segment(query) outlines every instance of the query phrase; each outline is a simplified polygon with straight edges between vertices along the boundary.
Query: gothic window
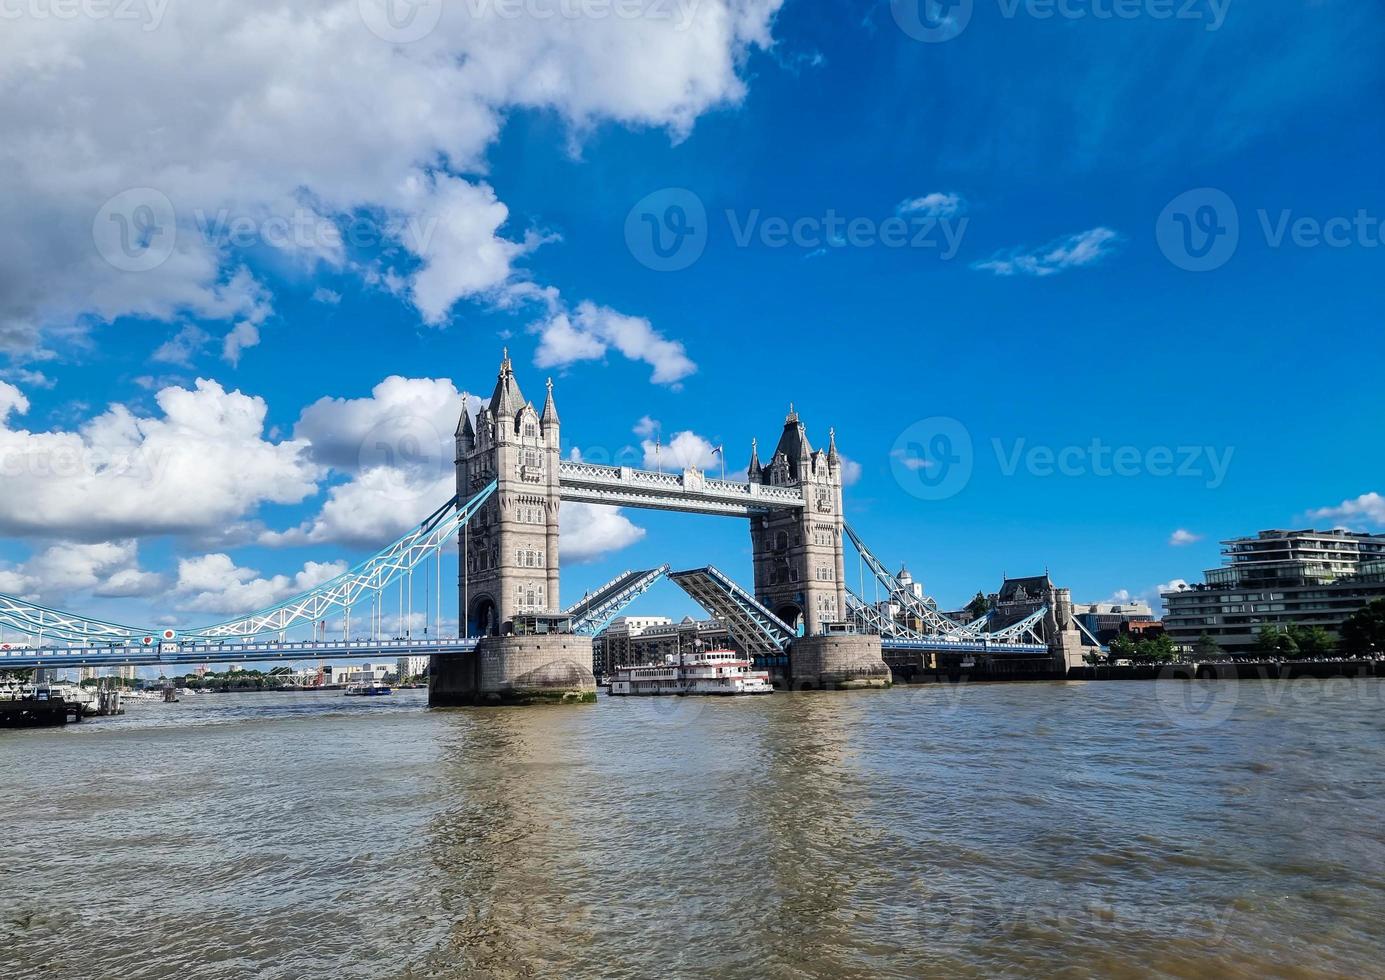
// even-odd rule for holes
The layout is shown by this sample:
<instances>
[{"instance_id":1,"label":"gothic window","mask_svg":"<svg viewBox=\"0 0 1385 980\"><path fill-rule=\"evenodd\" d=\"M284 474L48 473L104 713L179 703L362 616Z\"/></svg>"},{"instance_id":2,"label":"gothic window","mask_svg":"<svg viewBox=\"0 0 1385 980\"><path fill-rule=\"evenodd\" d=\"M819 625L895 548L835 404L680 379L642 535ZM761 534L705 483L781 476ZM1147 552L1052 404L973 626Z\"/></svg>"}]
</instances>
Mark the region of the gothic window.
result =
<instances>
[{"instance_id":1,"label":"gothic window","mask_svg":"<svg viewBox=\"0 0 1385 980\"><path fill-rule=\"evenodd\" d=\"M536 426L532 423L526 423L524 427L524 434L527 436L532 437L536 435Z\"/></svg>"},{"instance_id":2,"label":"gothic window","mask_svg":"<svg viewBox=\"0 0 1385 980\"><path fill-rule=\"evenodd\" d=\"M786 531L780 531L775 535L774 550L781 551L787 550L788 546L788 535Z\"/></svg>"}]
</instances>

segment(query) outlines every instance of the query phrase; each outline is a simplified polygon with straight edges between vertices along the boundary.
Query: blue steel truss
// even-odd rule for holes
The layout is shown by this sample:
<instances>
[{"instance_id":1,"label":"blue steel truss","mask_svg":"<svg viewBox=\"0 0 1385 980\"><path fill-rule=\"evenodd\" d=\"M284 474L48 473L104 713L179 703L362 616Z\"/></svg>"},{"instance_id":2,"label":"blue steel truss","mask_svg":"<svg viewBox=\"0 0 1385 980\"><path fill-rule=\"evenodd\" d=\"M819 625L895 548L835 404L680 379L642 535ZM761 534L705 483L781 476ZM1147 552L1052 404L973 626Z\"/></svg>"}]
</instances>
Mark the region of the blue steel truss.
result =
<instances>
[{"instance_id":1,"label":"blue steel truss","mask_svg":"<svg viewBox=\"0 0 1385 980\"><path fill-rule=\"evenodd\" d=\"M564 613L573 617L572 624L573 632L585 635L596 635L606 628L615 617L633 600L647 591L670 571L670 566L665 564L656 569L637 571L626 571L567 609Z\"/></svg>"},{"instance_id":2,"label":"blue steel truss","mask_svg":"<svg viewBox=\"0 0 1385 980\"><path fill-rule=\"evenodd\" d=\"M912 591L902 587L898 580L864 543L849 525L844 525L844 530L866 565L879 582L888 590L889 598L903 607L907 613L923 624L925 634L958 637L969 637L981 635L977 623L965 624L954 621L937 612L930 600L926 601L914 595Z\"/></svg>"},{"instance_id":3,"label":"blue steel truss","mask_svg":"<svg viewBox=\"0 0 1385 980\"><path fill-rule=\"evenodd\" d=\"M773 657L782 655L797 634L795 630L781 620L731 579L713 566L668 574L669 578L723 625L751 656Z\"/></svg>"},{"instance_id":4,"label":"blue steel truss","mask_svg":"<svg viewBox=\"0 0 1385 980\"><path fill-rule=\"evenodd\" d=\"M348 612L365 594L380 593L449 541L470 520L497 489L494 480L464 504L455 496L412 530L350 570L309 591L246 616L210 626L182 631L166 630L145 630L68 614L15 597L0 594L0 626L43 641L50 639L72 643L149 646L174 640L220 640L249 637L265 633L281 633L294 626L318 621L335 608Z\"/></svg>"}]
</instances>

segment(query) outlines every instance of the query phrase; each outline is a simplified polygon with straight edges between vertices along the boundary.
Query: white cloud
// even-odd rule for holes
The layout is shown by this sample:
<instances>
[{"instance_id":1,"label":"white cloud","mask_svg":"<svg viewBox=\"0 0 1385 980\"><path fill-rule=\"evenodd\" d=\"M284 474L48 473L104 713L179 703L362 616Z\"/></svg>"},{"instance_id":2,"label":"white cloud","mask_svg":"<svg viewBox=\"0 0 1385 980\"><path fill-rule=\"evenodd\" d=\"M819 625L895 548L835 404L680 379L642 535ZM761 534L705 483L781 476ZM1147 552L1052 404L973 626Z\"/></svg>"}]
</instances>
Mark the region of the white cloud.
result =
<instances>
[{"instance_id":1,"label":"white cloud","mask_svg":"<svg viewBox=\"0 0 1385 980\"><path fill-rule=\"evenodd\" d=\"M186 367L190 367L194 358L204 349L210 338L206 332L195 325L186 325L156 349L151 355L152 360Z\"/></svg>"},{"instance_id":2,"label":"white cloud","mask_svg":"<svg viewBox=\"0 0 1385 980\"><path fill-rule=\"evenodd\" d=\"M1101 226L1053 241L1041 248L1027 251L1021 248L999 253L987 260L974 263L972 269L991 272L999 276L1025 275L1039 277L1053 275L1070 269L1093 265L1112 253L1121 241L1121 237L1113 230Z\"/></svg>"},{"instance_id":3,"label":"white cloud","mask_svg":"<svg viewBox=\"0 0 1385 980\"><path fill-rule=\"evenodd\" d=\"M719 471L722 461L716 447L706 438L690 431L681 431L665 442L655 439L645 439L641 441L644 457L644 467L650 469L661 467L665 470L695 468L706 472Z\"/></svg>"},{"instance_id":4,"label":"white cloud","mask_svg":"<svg viewBox=\"0 0 1385 980\"><path fill-rule=\"evenodd\" d=\"M1186 546L1197 542L1203 540L1203 535L1197 534L1182 528L1179 528L1172 533L1167 544L1177 547Z\"/></svg>"},{"instance_id":5,"label":"white cloud","mask_svg":"<svg viewBox=\"0 0 1385 980\"><path fill-rule=\"evenodd\" d=\"M862 473L862 468L861 464L843 454L839 454L841 465L841 474L843 486L852 486L860 480Z\"/></svg>"},{"instance_id":6,"label":"white cloud","mask_svg":"<svg viewBox=\"0 0 1385 980\"><path fill-rule=\"evenodd\" d=\"M687 356L683 343L666 338L653 328L648 319L625 315L589 302L582 302L573 313L561 309L533 328L540 336L540 343L535 355L535 364L540 367L565 367L580 361L602 359L611 347L629 359L646 363L653 367L652 382L674 385L697 370L697 365Z\"/></svg>"},{"instance_id":7,"label":"white cloud","mask_svg":"<svg viewBox=\"0 0 1385 980\"><path fill-rule=\"evenodd\" d=\"M340 305L342 298L340 293L325 287L319 287L312 293L312 301L328 305Z\"/></svg>"},{"instance_id":8,"label":"white cloud","mask_svg":"<svg viewBox=\"0 0 1385 980\"><path fill-rule=\"evenodd\" d=\"M294 428L294 440L305 443L313 460L350 478L330 488L326 501L318 515L287 531L262 533L260 543L273 546L332 543L379 547L398 537L455 494L454 435L464 397L449 379L390 377L376 385L368 398L323 398L304 409ZM469 412L476 413L483 403L476 395L468 395Z\"/></svg>"},{"instance_id":9,"label":"white cloud","mask_svg":"<svg viewBox=\"0 0 1385 980\"><path fill-rule=\"evenodd\" d=\"M966 201L961 195L950 192L933 192L921 197L901 201L895 210L898 215L917 215L934 218L950 218L962 213L966 208Z\"/></svg>"},{"instance_id":10,"label":"white cloud","mask_svg":"<svg viewBox=\"0 0 1385 980\"><path fill-rule=\"evenodd\" d=\"M223 344L222 359L236 367L239 363L242 351L257 346L260 342L260 333L257 325L249 321L241 321L224 337Z\"/></svg>"},{"instance_id":11,"label":"white cloud","mask_svg":"<svg viewBox=\"0 0 1385 980\"><path fill-rule=\"evenodd\" d=\"M276 575L265 578L253 569L238 567L228 555L214 552L197 558L180 559L174 591L180 610L221 615L237 615L251 612L312 589L346 571L346 562L308 562L294 575Z\"/></svg>"},{"instance_id":12,"label":"white cloud","mask_svg":"<svg viewBox=\"0 0 1385 980\"><path fill-rule=\"evenodd\" d=\"M590 560L604 554L622 549L641 540L647 532L629 520L616 508L568 501L562 503L560 510L561 538L561 560L579 562Z\"/></svg>"},{"instance_id":13,"label":"white cloud","mask_svg":"<svg viewBox=\"0 0 1385 980\"><path fill-rule=\"evenodd\" d=\"M658 420L652 419L649 415L644 415L636 424L632 430L635 435L642 437L649 437L655 435L660 429L660 424Z\"/></svg>"},{"instance_id":14,"label":"white cloud","mask_svg":"<svg viewBox=\"0 0 1385 980\"><path fill-rule=\"evenodd\" d=\"M328 232L366 218L380 229L388 266L360 269L373 282L392 285L411 299L427 322L442 322L460 297L486 297L518 283L514 262L533 244L486 182L457 175L482 173L507 113L518 108L549 110L568 122L575 139L601 121L666 128L678 139L704 111L743 98L740 67L750 47L769 48L772 18L783 0L704 0L694 5L651 4L640 17L514 17L499 4L445 4L437 27L412 43L390 43L367 24L379 12L377 0L211 0L191 4L135 6L162 15L156 26L139 19L28 17L7 20L0 38L0 117L6 121L0 159L7 176L6 235L0 246L0 350L37 352L45 335L90 318L105 321L128 315L172 321L183 315L259 329L273 306L261 282L243 268L249 251L230 230L237 219L249 228L250 250L293 268L355 269L348 247ZM248 327L223 344L231 360L251 344ZM131 258L158 258L166 259L140 272L115 267ZM100 238L111 262L93 245Z\"/></svg>"},{"instance_id":15,"label":"white cloud","mask_svg":"<svg viewBox=\"0 0 1385 980\"><path fill-rule=\"evenodd\" d=\"M1355 498L1346 500L1335 506L1316 509L1309 512L1309 517L1316 521L1324 521L1345 526L1358 527L1366 526L1385 527L1385 497L1376 492L1368 492ZM3 393L0 393L0 414L3 414Z\"/></svg>"},{"instance_id":16,"label":"white cloud","mask_svg":"<svg viewBox=\"0 0 1385 980\"><path fill-rule=\"evenodd\" d=\"M89 543L60 541L39 552L21 564L0 568L0 591L35 601L51 603L61 601L74 592L85 592L104 597L123 597L152 595L163 587L163 577L138 568L137 543L133 540Z\"/></svg>"},{"instance_id":17,"label":"white cloud","mask_svg":"<svg viewBox=\"0 0 1385 980\"><path fill-rule=\"evenodd\" d=\"M17 535L62 536L89 541L162 533L198 534L235 522L265 502L295 504L315 492L321 469L308 457L306 444L296 440L274 441L264 438L266 404L262 399L222 388L218 383L198 378L194 388L166 387L155 395L160 414L140 417L118 403L74 430L31 432L13 426L6 416L27 410L27 402L14 387L0 382L0 468L6 492L0 494L0 532Z\"/></svg>"}]
</instances>

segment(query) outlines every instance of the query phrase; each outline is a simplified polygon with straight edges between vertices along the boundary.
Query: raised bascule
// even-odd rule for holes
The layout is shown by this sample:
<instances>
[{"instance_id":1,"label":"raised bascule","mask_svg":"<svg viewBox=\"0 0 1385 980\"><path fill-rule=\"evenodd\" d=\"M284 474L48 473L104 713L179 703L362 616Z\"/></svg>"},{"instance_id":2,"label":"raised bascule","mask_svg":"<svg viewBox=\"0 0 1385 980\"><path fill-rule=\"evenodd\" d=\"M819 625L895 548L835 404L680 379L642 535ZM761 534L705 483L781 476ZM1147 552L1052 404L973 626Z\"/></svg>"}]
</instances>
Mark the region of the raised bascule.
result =
<instances>
[{"instance_id":1,"label":"raised bascule","mask_svg":"<svg viewBox=\"0 0 1385 980\"><path fill-rule=\"evenodd\" d=\"M197 629L149 631L93 620L0 594L0 635L18 633L23 642L0 642L0 667L191 663L430 655L429 702L435 706L593 700L592 642L627 604L666 576L706 609L781 685L796 688L882 687L939 657L1050 658L1056 671L1079 663L1085 650L1066 591L1045 583L967 623L947 617L920 591L899 582L844 521L842 461L831 429L826 449L813 449L800 416L791 407L773 451L763 464L754 442L746 482L713 479L694 467L670 473L562 459L559 416L550 380L541 410L524 397L506 351L491 396L474 418L463 404L455 437L456 495L405 536L349 571L309 592L242 617ZM668 567L629 571L565 608L560 595L560 510L566 501L746 519L752 544L753 586L747 590L712 565L678 572ZM383 637L388 590L399 589L399 621L404 622L404 589L412 602L414 572L436 559L440 600L442 554L455 537L458 557L457 595L461 636ZM844 539L850 540L886 600L871 602L847 588ZM318 626L338 616L341 638L318 636ZM290 632L311 628L311 640L289 639Z\"/></svg>"}]
</instances>

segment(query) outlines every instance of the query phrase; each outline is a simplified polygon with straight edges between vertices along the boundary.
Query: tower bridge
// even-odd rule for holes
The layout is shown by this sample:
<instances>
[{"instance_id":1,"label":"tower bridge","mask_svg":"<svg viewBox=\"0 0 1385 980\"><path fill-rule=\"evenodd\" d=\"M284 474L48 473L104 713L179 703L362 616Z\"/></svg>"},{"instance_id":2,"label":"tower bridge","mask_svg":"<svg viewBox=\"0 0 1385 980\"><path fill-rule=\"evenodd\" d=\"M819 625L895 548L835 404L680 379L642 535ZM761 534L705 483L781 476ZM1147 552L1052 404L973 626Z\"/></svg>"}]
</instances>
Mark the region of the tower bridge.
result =
<instances>
[{"instance_id":1,"label":"tower bridge","mask_svg":"<svg viewBox=\"0 0 1385 980\"><path fill-rule=\"evenodd\" d=\"M0 595L0 668L253 661L431 655L430 704L438 705L593 698L592 641L626 605L666 576L721 622L742 646L764 662L788 663L783 681L795 687L887 686L892 673L928 655L970 650L998 657L1054 656L1056 663L1080 662L1082 647L1065 590L1033 588L969 623L949 619L926 597L904 587L843 520L842 464L833 430L824 449L811 447L802 419L791 408L769 460L762 464L754 442L745 482L711 479L695 467L669 473L561 459L559 418L551 380L541 410L524 397L506 352L490 399L473 418L463 403L455 436L456 495L408 533L342 575L299 596L223 622L185 630L132 628ZM566 501L738 518L749 522L754 582L746 589L713 566L675 572L668 566L627 572L567 607L560 604L560 507ZM437 564L438 612L433 636L384 636L388 597L398 589L398 622L412 621L413 575ZM441 637L442 554L456 539L459 637ZM844 540L849 540L894 609L869 602L846 586ZM340 618L340 639L317 636L330 615ZM291 635L311 628L311 640Z\"/></svg>"}]
</instances>

